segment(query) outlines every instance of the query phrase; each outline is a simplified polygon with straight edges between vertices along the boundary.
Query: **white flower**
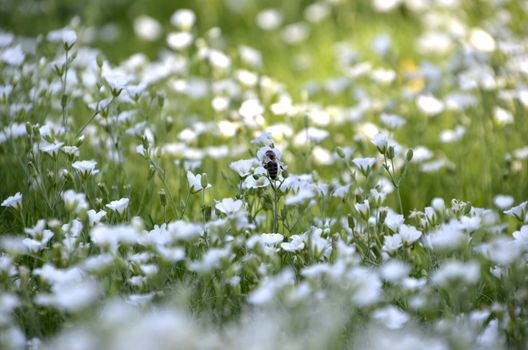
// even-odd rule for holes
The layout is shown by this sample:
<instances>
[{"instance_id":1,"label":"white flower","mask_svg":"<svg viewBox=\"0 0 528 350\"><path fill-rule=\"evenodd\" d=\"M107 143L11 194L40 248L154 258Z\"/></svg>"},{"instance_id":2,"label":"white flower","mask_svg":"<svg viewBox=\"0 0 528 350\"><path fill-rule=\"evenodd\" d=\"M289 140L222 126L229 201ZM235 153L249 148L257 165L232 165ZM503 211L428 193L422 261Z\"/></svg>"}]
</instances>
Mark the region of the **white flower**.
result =
<instances>
[{"instance_id":1,"label":"white flower","mask_svg":"<svg viewBox=\"0 0 528 350\"><path fill-rule=\"evenodd\" d=\"M212 49L208 51L208 55L207 55L209 62L213 68L215 68L221 70L226 70L230 68L231 64L231 59L224 53L218 50L216 50Z\"/></svg>"},{"instance_id":2,"label":"white flower","mask_svg":"<svg viewBox=\"0 0 528 350\"><path fill-rule=\"evenodd\" d=\"M380 12L388 12L394 9L398 6L399 6L402 1L403 0L373 0L373 5L376 10Z\"/></svg>"},{"instance_id":3,"label":"white flower","mask_svg":"<svg viewBox=\"0 0 528 350\"><path fill-rule=\"evenodd\" d=\"M513 205L514 201L514 198L511 196L507 195L503 195L499 194L494 197L494 204L500 209L504 209L502 210L509 208Z\"/></svg>"},{"instance_id":4,"label":"white flower","mask_svg":"<svg viewBox=\"0 0 528 350\"><path fill-rule=\"evenodd\" d=\"M96 167L97 163L95 160L84 160L80 161L77 161L72 164L72 167L80 172L83 176L91 175L95 175L100 172L99 171Z\"/></svg>"},{"instance_id":5,"label":"white flower","mask_svg":"<svg viewBox=\"0 0 528 350\"><path fill-rule=\"evenodd\" d=\"M522 221L524 219L525 209L528 203L528 201L525 201L518 205L509 209L509 210L504 211L504 214L516 217L517 219Z\"/></svg>"},{"instance_id":6,"label":"white flower","mask_svg":"<svg viewBox=\"0 0 528 350\"><path fill-rule=\"evenodd\" d=\"M413 243L421 237L422 233L422 232L418 230L414 227L403 224L403 225L400 226L399 233L401 239L404 243L411 244Z\"/></svg>"},{"instance_id":7,"label":"white flower","mask_svg":"<svg viewBox=\"0 0 528 350\"><path fill-rule=\"evenodd\" d=\"M424 237L424 241L425 245L429 248L436 249L453 249L458 247L469 241L469 236L463 232L463 226L457 220L453 220L448 223L440 226L436 230Z\"/></svg>"},{"instance_id":8,"label":"white flower","mask_svg":"<svg viewBox=\"0 0 528 350\"><path fill-rule=\"evenodd\" d=\"M253 189L265 187L270 185L270 182L268 178L264 176L260 176L257 180L252 176L247 176L242 185L243 190L244 189Z\"/></svg>"},{"instance_id":9,"label":"white flower","mask_svg":"<svg viewBox=\"0 0 528 350\"><path fill-rule=\"evenodd\" d=\"M200 236L203 230L201 226L197 224L180 220L178 221L172 222L168 225L167 229L170 234L174 239L179 240L187 241L192 240Z\"/></svg>"},{"instance_id":10,"label":"white flower","mask_svg":"<svg viewBox=\"0 0 528 350\"><path fill-rule=\"evenodd\" d=\"M513 234L512 234L515 240L528 246L528 225L523 225L520 229L519 231L514 231Z\"/></svg>"},{"instance_id":11,"label":"white flower","mask_svg":"<svg viewBox=\"0 0 528 350\"><path fill-rule=\"evenodd\" d=\"M174 32L169 34L167 37L167 45L171 48L175 50L182 50L188 47L192 44L193 39L193 35L191 33L187 32Z\"/></svg>"},{"instance_id":12,"label":"white flower","mask_svg":"<svg viewBox=\"0 0 528 350\"><path fill-rule=\"evenodd\" d=\"M385 152L384 151L388 145L388 139L386 135L382 133L375 134L371 141L381 152Z\"/></svg>"},{"instance_id":13,"label":"white flower","mask_svg":"<svg viewBox=\"0 0 528 350\"><path fill-rule=\"evenodd\" d=\"M290 238L290 242L285 242L280 245L282 249L289 252L293 252L304 249L305 245L303 237L300 235L292 235Z\"/></svg>"},{"instance_id":14,"label":"white flower","mask_svg":"<svg viewBox=\"0 0 528 350\"><path fill-rule=\"evenodd\" d=\"M472 46L476 49L483 52L492 52L496 49L496 44L494 38L490 34L483 30L479 28L474 28L470 33L469 41Z\"/></svg>"},{"instance_id":15,"label":"white flower","mask_svg":"<svg viewBox=\"0 0 528 350\"><path fill-rule=\"evenodd\" d=\"M17 209L21 209L22 205L22 201L23 197L21 193L19 192L16 193L16 194L7 198L2 202L1 206L6 207L11 207Z\"/></svg>"},{"instance_id":16,"label":"white flower","mask_svg":"<svg viewBox=\"0 0 528 350\"><path fill-rule=\"evenodd\" d=\"M398 231L399 227L404 223L404 219L403 215L397 214L392 211L393 210L389 210L388 209L386 218L384 222L385 225L394 232Z\"/></svg>"},{"instance_id":17,"label":"white flower","mask_svg":"<svg viewBox=\"0 0 528 350\"><path fill-rule=\"evenodd\" d=\"M388 253L393 253L399 249L402 245L402 239L400 235L396 233L396 235L389 236L385 236L384 241L383 247L382 249Z\"/></svg>"},{"instance_id":18,"label":"white flower","mask_svg":"<svg viewBox=\"0 0 528 350\"><path fill-rule=\"evenodd\" d=\"M397 129L401 127L406 124L406 120L403 118L399 116L394 114L390 114L382 113L380 117L381 122L387 127L391 129Z\"/></svg>"},{"instance_id":19,"label":"white flower","mask_svg":"<svg viewBox=\"0 0 528 350\"><path fill-rule=\"evenodd\" d=\"M321 142L331 134L326 130L322 129L313 127L308 127L307 129L299 132L294 138L294 144L299 147L306 146L309 142L316 143L316 144Z\"/></svg>"},{"instance_id":20,"label":"white flower","mask_svg":"<svg viewBox=\"0 0 528 350\"><path fill-rule=\"evenodd\" d=\"M252 119L263 114L264 112L264 107L263 107L258 99L250 99L243 101L239 109L239 114L244 118L248 119Z\"/></svg>"},{"instance_id":21,"label":"white flower","mask_svg":"<svg viewBox=\"0 0 528 350\"><path fill-rule=\"evenodd\" d=\"M445 208L445 201L441 198L437 198L434 198L431 203L432 208L438 212L443 212Z\"/></svg>"},{"instance_id":22,"label":"white flower","mask_svg":"<svg viewBox=\"0 0 528 350\"><path fill-rule=\"evenodd\" d=\"M363 172L365 173L370 171L370 170L374 165L377 159L370 157L367 158L355 158L352 160L354 164L355 165Z\"/></svg>"},{"instance_id":23,"label":"white flower","mask_svg":"<svg viewBox=\"0 0 528 350\"><path fill-rule=\"evenodd\" d=\"M478 282L480 275L480 266L477 262L471 261L466 263L458 261L447 261L433 274L432 279L433 283L443 286L448 286L451 282L460 281L472 284Z\"/></svg>"},{"instance_id":24,"label":"white flower","mask_svg":"<svg viewBox=\"0 0 528 350\"><path fill-rule=\"evenodd\" d=\"M444 103L435 97L431 95L420 95L416 101L417 105L426 115L430 116L434 116L440 113L444 110Z\"/></svg>"},{"instance_id":25,"label":"white flower","mask_svg":"<svg viewBox=\"0 0 528 350\"><path fill-rule=\"evenodd\" d=\"M355 203L354 205L356 210L363 215L367 215L370 208L370 204L367 198L363 201L363 203Z\"/></svg>"},{"instance_id":26,"label":"white flower","mask_svg":"<svg viewBox=\"0 0 528 350\"><path fill-rule=\"evenodd\" d=\"M261 148L260 148L257 153L257 158L260 162L261 161L265 158L265 154L269 151L271 151L274 153L277 160L280 160L281 156L281 153L278 149L269 147L270 146L265 146Z\"/></svg>"},{"instance_id":27,"label":"white flower","mask_svg":"<svg viewBox=\"0 0 528 350\"><path fill-rule=\"evenodd\" d=\"M390 305L381 309L374 311L372 317L390 329L399 329L403 327L410 319L409 315L394 306Z\"/></svg>"},{"instance_id":28,"label":"white flower","mask_svg":"<svg viewBox=\"0 0 528 350\"><path fill-rule=\"evenodd\" d=\"M92 209L87 212L89 220L89 225L92 226L99 223L100 223L101 219L107 215L106 211L102 210L98 212Z\"/></svg>"},{"instance_id":29,"label":"white flower","mask_svg":"<svg viewBox=\"0 0 528 350\"><path fill-rule=\"evenodd\" d=\"M226 198L221 201L216 203L215 208L219 210L221 212L227 215L229 215L239 211L242 207L243 205L243 201L241 200L236 200L236 201L231 198Z\"/></svg>"},{"instance_id":30,"label":"white flower","mask_svg":"<svg viewBox=\"0 0 528 350\"><path fill-rule=\"evenodd\" d=\"M83 193L77 193L71 189L62 193L62 197L68 210L79 213L89 208L88 203L86 199L86 195Z\"/></svg>"},{"instance_id":31,"label":"white flower","mask_svg":"<svg viewBox=\"0 0 528 350\"><path fill-rule=\"evenodd\" d=\"M0 59L9 65L15 66L19 66L23 63L25 59L25 55L20 45L16 45L18 46L11 47L3 51L0 55Z\"/></svg>"},{"instance_id":32,"label":"white flower","mask_svg":"<svg viewBox=\"0 0 528 350\"><path fill-rule=\"evenodd\" d=\"M106 207L114 211L114 212L118 212L121 216L127 208L129 203L129 199L127 198L121 198L121 199L113 201L106 205Z\"/></svg>"},{"instance_id":33,"label":"white flower","mask_svg":"<svg viewBox=\"0 0 528 350\"><path fill-rule=\"evenodd\" d=\"M188 9L179 9L173 13L170 19L171 24L176 27L182 30L187 31L191 29L194 24L196 20L196 15L192 10Z\"/></svg>"},{"instance_id":34,"label":"white flower","mask_svg":"<svg viewBox=\"0 0 528 350\"><path fill-rule=\"evenodd\" d=\"M45 141L42 141L39 145L39 150L43 152L48 154L52 156L56 156L64 144L63 142L58 142L56 139L53 143L49 143Z\"/></svg>"},{"instance_id":35,"label":"white flower","mask_svg":"<svg viewBox=\"0 0 528 350\"><path fill-rule=\"evenodd\" d=\"M283 18L282 14L276 9L265 9L258 13L256 20L257 24L261 29L266 30L272 30L278 28L282 24Z\"/></svg>"},{"instance_id":36,"label":"white flower","mask_svg":"<svg viewBox=\"0 0 528 350\"><path fill-rule=\"evenodd\" d=\"M158 39L161 35L162 31L162 27L160 23L155 19L149 16L141 15L135 19L133 24L136 35L142 39L148 41L154 41Z\"/></svg>"},{"instance_id":37,"label":"white flower","mask_svg":"<svg viewBox=\"0 0 528 350\"><path fill-rule=\"evenodd\" d=\"M259 236L260 238L260 242L265 245L268 246L274 246L284 241L284 237L282 234L276 233L264 233Z\"/></svg>"},{"instance_id":38,"label":"white flower","mask_svg":"<svg viewBox=\"0 0 528 350\"><path fill-rule=\"evenodd\" d=\"M333 192L332 194L334 197L341 198L345 198L346 196L349 192L351 185L352 184L347 184L345 185L336 187Z\"/></svg>"},{"instance_id":39,"label":"white flower","mask_svg":"<svg viewBox=\"0 0 528 350\"><path fill-rule=\"evenodd\" d=\"M200 174L194 175L191 171L187 171L187 178L189 185L189 186L191 193L195 193L199 192L204 189L202 186L202 176L206 174ZM211 184L207 184L205 188L206 189L207 189L213 186Z\"/></svg>"},{"instance_id":40,"label":"white flower","mask_svg":"<svg viewBox=\"0 0 528 350\"><path fill-rule=\"evenodd\" d=\"M77 40L77 35L74 30L69 29L65 29L62 33L62 39L63 43L69 47L73 46L73 45Z\"/></svg>"},{"instance_id":41,"label":"white flower","mask_svg":"<svg viewBox=\"0 0 528 350\"><path fill-rule=\"evenodd\" d=\"M394 283L401 281L405 278L407 278L410 271L410 267L405 263L401 261L397 260L389 260L383 264L380 270L381 276L384 280Z\"/></svg>"},{"instance_id":42,"label":"white flower","mask_svg":"<svg viewBox=\"0 0 528 350\"><path fill-rule=\"evenodd\" d=\"M259 164L254 158L252 159L244 159L240 160L230 163L229 167L233 170L239 174L239 176L243 178L251 174L251 170L259 165Z\"/></svg>"},{"instance_id":43,"label":"white flower","mask_svg":"<svg viewBox=\"0 0 528 350\"><path fill-rule=\"evenodd\" d=\"M120 244L133 244L137 242L140 236L134 227L126 225L110 226L102 225L98 225L91 229L90 234L93 243L99 246L104 247L108 247L111 252L116 252Z\"/></svg>"},{"instance_id":44,"label":"white flower","mask_svg":"<svg viewBox=\"0 0 528 350\"><path fill-rule=\"evenodd\" d=\"M222 262L231 258L231 252L226 248L209 248L203 256L201 261L195 262L191 262L189 265L189 269L193 271L200 272L208 272L214 269L218 269L222 266Z\"/></svg>"}]
</instances>

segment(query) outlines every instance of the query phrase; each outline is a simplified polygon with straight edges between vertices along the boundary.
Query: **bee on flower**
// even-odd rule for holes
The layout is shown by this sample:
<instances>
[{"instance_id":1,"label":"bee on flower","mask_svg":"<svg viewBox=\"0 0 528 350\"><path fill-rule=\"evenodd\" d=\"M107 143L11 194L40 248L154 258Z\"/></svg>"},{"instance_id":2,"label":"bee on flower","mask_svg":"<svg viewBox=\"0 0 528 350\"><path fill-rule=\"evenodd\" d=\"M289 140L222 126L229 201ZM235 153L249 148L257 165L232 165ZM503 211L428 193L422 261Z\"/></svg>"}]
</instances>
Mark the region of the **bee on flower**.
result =
<instances>
[{"instance_id":1,"label":"bee on flower","mask_svg":"<svg viewBox=\"0 0 528 350\"><path fill-rule=\"evenodd\" d=\"M268 176L273 180L277 179L280 172L286 170L282 164L280 159L281 155L280 151L273 147L265 146L260 149L257 154L257 157L262 163L263 168L266 169Z\"/></svg>"}]
</instances>

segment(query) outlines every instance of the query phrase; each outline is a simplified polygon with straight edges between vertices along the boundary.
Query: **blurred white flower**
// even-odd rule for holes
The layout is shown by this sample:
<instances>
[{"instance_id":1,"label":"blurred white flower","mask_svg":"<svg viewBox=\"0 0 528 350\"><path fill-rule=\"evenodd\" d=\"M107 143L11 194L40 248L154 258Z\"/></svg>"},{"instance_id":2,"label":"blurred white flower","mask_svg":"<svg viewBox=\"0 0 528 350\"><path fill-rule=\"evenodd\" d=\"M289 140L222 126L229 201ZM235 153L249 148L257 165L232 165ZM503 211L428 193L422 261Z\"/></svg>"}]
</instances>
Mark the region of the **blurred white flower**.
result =
<instances>
[{"instance_id":1,"label":"blurred white flower","mask_svg":"<svg viewBox=\"0 0 528 350\"><path fill-rule=\"evenodd\" d=\"M379 133L375 135L374 136L371 140L371 141L377 148L383 152L385 152L384 151L388 145L389 141L386 135L382 133Z\"/></svg>"},{"instance_id":2,"label":"blurred white flower","mask_svg":"<svg viewBox=\"0 0 528 350\"><path fill-rule=\"evenodd\" d=\"M418 240L422 235L422 232L416 229L415 227L402 224L399 229L399 234L403 243L411 244Z\"/></svg>"},{"instance_id":3,"label":"blurred white flower","mask_svg":"<svg viewBox=\"0 0 528 350\"><path fill-rule=\"evenodd\" d=\"M465 262L453 260L454 261L447 261L442 264L438 270L433 273L432 278L433 283L442 286L447 287L454 282L460 282L472 284L477 283L480 277L480 266L478 262L474 261Z\"/></svg>"},{"instance_id":4,"label":"blurred white flower","mask_svg":"<svg viewBox=\"0 0 528 350\"><path fill-rule=\"evenodd\" d=\"M304 16L306 20L312 23L318 23L322 21L326 18L327 18L330 12L330 8L329 8L328 4L327 4L323 2L316 2L307 6L304 11Z\"/></svg>"},{"instance_id":5,"label":"blurred white flower","mask_svg":"<svg viewBox=\"0 0 528 350\"><path fill-rule=\"evenodd\" d=\"M260 165L254 158L250 159L244 159L240 160L230 163L229 167L233 170L238 173L241 178L245 178L247 176L251 174L252 170Z\"/></svg>"},{"instance_id":6,"label":"blurred white flower","mask_svg":"<svg viewBox=\"0 0 528 350\"><path fill-rule=\"evenodd\" d=\"M39 150L52 156L56 156L64 144L63 142L60 142L56 140L52 143L50 143L46 141L42 141L39 145Z\"/></svg>"},{"instance_id":7,"label":"blurred white flower","mask_svg":"<svg viewBox=\"0 0 528 350\"><path fill-rule=\"evenodd\" d=\"M182 50L188 47L192 44L193 40L193 36L191 33L187 32L172 32L168 34L167 39L167 45L171 48L175 50Z\"/></svg>"},{"instance_id":8,"label":"blurred white flower","mask_svg":"<svg viewBox=\"0 0 528 350\"><path fill-rule=\"evenodd\" d=\"M382 264L380 271L381 277L385 280L389 282L395 283L401 281L405 278L407 278L411 270L409 266L405 263L399 260L390 260Z\"/></svg>"},{"instance_id":9,"label":"blurred white flower","mask_svg":"<svg viewBox=\"0 0 528 350\"><path fill-rule=\"evenodd\" d=\"M22 201L23 197L21 193L17 192L16 194L7 198L2 202L1 206L6 207L11 207L17 209L21 209L22 207Z\"/></svg>"},{"instance_id":10,"label":"blurred white flower","mask_svg":"<svg viewBox=\"0 0 528 350\"><path fill-rule=\"evenodd\" d=\"M522 221L525 219L526 209L527 204L528 206L528 201L525 201L518 205L509 209L509 210L504 211L504 214L515 217L519 220Z\"/></svg>"},{"instance_id":11,"label":"blurred white flower","mask_svg":"<svg viewBox=\"0 0 528 350\"><path fill-rule=\"evenodd\" d=\"M239 211L242 207L244 203L242 200L234 200L231 198L224 198L223 200L216 203L215 208L221 212L227 215L229 215Z\"/></svg>"},{"instance_id":12,"label":"blurred white flower","mask_svg":"<svg viewBox=\"0 0 528 350\"><path fill-rule=\"evenodd\" d=\"M441 225L435 230L429 234L424 237L424 243L428 248L437 249L454 249L468 242L470 238L467 234L463 232L463 226L456 220L451 220L449 223Z\"/></svg>"},{"instance_id":13,"label":"blurred white flower","mask_svg":"<svg viewBox=\"0 0 528 350\"><path fill-rule=\"evenodd\" d=\"M77 193L73 190L70 189L62 193L62 197L65 203L66 209L78 213L80 213L88 209L89 206L84 193Z\"/></svg>"},{"instance_id":14,"label":"blurred white flower","mask_svg":"<svg viewBox=\"0 0 528 350\"><path fill-rule=\"evenodd\" d=\"M440 113L444 110L444 104L442 101L431 95L420 95L416 101L418 108L428 116L435 116Z\"/></svg>"},{"instance_id":15,"label":"blurred white flower","mask_svg":"<svg viewBox=\"0 0 528 350\"><path fill-rule=\"evenodd\" d=\"M367 158L355 158L352 160L354 164L355 165L363 172L369 172L376 162L376 158L369 157Z\"/></svg>"},{"instance_id":16,"label":"blurred white flower","mask_svg":"<svg viewBox=\"0 0 528 350\"><path fill-rule=\"evenodd\" d=\"M71 47L77 40L77 36L76 32L70 29L65 29L62 33L62 39L63 43L69 47Z\"/></svg>"},{"instance_id":17,"label":"blurred white flower","mask_svg":"<svg viewBox=\"0 0 528 350\"><path fill-rule=\"evenodd\" d=\"M384 243L382 249L386 252L390 254L393 253L402 247L402 239L400 235L398 234L394 234L396 235L388 235L384 237Z\"/></svg>"},{"instance_id":18,"label":"blurred white flower","mask_svg":"<svg viewBox=\"0 0 528 350\"><path fill-rule=\"evenodd\" d=\"M272 30L278 28L282 24L283 18L282 14L276 9L271 8L269 9L265 9L258 13L256 19L257 24L261 29L266 30Z\"/></svg>"},{"instance_id":19,"label":"blurred white flower","mask_svg":"<svg viewBox=\"0 0 528 350\"><path fill-rule=\"evenodd\" d=\"M25 58L25 54L22 49L20 45L18 45L4 50L0 55L1 60L9 65L15 66L19 66L24 62Z\"/></svg>"},{"instance_id":20,"label":"blurred white flower","mask_svg":"<svg viewBox=\"0 0 528 350\"><path fill-rule=\"evenodd\" d=\"M514 118L512 113L511 112L499 107L495 106L493 110L493 114L494 118L495 121L498 125L503 126L507 124L511 124L514 122Z\"/></svg>"},{"instance_id":21,"label":"blurred white flower","mask_svg":"<svg viewBox=\"0 0 528 350\"><path fill-rule=\"evenodd\" d=\"M121 215L123 214L128 207L129 202L129 198L121 198L121 199L113 201L112 201L105 206L115 212L117 212Z\"/></svg>"},{"instance_id":22,"label":"blurred white flower","mask_svg":"<svg viewBox=\"0 0 528 350\"><path fill-rule=\"evenodd\" d=\"M388 12L396 8L401 4L402 0L372 0L373 5L375 10L379 11L380 12Z\"/></svg>"},{"instance_id":23,"label":"blurred white flower","mask_svg":"<svg viewBox=\"0 0 528 350\"><path fill-rule=\"evenodd\" d=\"M264 109L259 100L257 99L250 99L243 101L239 109L239 112L242 117L249 119L251 119L261 115L264 113Z\"/></svg>"},{"instance_id":24,"label":"blurred white flower","mask_svg":"<svg viewBox=\"0 0 528 350\"><path fill-rule=\"evenodd\" d=\"M170 19L171 24L177 28L184 31L189 31L193 26L196 20L196 15L192 10L188 9L179 9L173 13Z\"/></svg>"},{"instance_id":25,"label":"blurred white flower","mask_svg":"<svg viewBox=\"0 0 528 350\"><path fill-rule=\"evenodd\" d=\"M406 120L398 115L394 114L390 114L382 113L380 117L381 122L387 127L391 129L398 129L406 124Z\"/></svg>"},{"instance_id":26,"label":"blurred white flower","mask_svg":"<svg viewBox=\"0 0 528 350\"><path fill-rule=\"evenodd\" d=\"M437 212L442 213L445 209L445 201L441 198L436 197L438 198L433 198L432 202L431 200L431 205Z\"/></svg>"},{"instance_id":27,"label":"blurred white flower","mask_svg":"<svg viewBox=\"0 0 528 350\"><path fill-rule=\"evenodd\" d=\"M147 41L154 41L160 38L162 32L162 28L160 23L155 19L149 16L145 15L141 15L135 19L133 25L135 34L140 38Z\"/></svg>"},{"instance_id":28,"label":"blurred white flower","mask_svg":"<svg viewBox=\"0 0 528 350\"><path fill-rule=\"evenodd\" d=\"M241 60L246 64L253 68L260 68L262 65L262 54L258 51L252 47L241 45L238 50Z\"/></svg>"},{"instance_id":29,"label":"blurred white flower","mask_svg":"<svg viewBox=\"0 0 528 350\"><path fill-rule=\"evenodd\" d=\"M290 241L288 242L284 242L280 245L283 250L290 252L295 252L304 249L305 245L303 236L299 235L293 235L289 237Z\"/></svg>"},{"instance_id":30,"label":"blurred white flower","mask_svg":"<svg viewBox=\"0 0 528 350\"><path fill-rule=\"evenodd\" d=\"M211 271L215 269L221 268L222 262L230 259L232 255L228 248L209 248L203 256L201 260L189 263L189 269L197 272L206 273Z\"/></svg>"},{"instance_id":31,"label":"blurred white flower","mask_svg":"<svg viewBox=\"0 0 528 350\"><path fill-rule=\"evenodd\" d=\"M514 202L514 198L512 196L499 194L494 197L494 204L500 209L504 210L511 207L512 206Z\"/></svg>"},{"instance_id":32,"label":"blurred white flower","mask_svg":"<svg viewBox=\"0 0 528 350\"><path fill-rule=\"evenodd\" d=\"M476 49L483 52L492 52L496 49L496 44L494 38L487 32L480 28L476 28L470 31L469 37L469 41L472 46Z\"/></svg>"},{"instance_id":33,"label":"blurred white flower","mask_svg":"<svg viewBox=\"0 0 528 350\"><path fill-rule=\"evenodd\" d=\"M106 215L107 214L106 211L102 210L101 210L98 212L92 209L91 208L87 213L88 214L89 224L91 226L93 226L99 223Z\"/></svg>"},{"instance_id":34,"label":"blurred white flower","mask_svg":"<svg viewBox=\"0 0 528 350\"><path fill-rule=\"evenodd\" d=\"M137 231L134 227L127 225L110 226L102 225L97 225L91 229L90 234L92 242L98 246L103 247L108 247L112 253L116 252L120 244L133 244L137 242L139 238L139 235Z\"/></svg>"},{"instance_id":35,"label":"blurred white flower","mask_svg":"<svg viewBox=\"0 0 528 350\"><path fill-rule=\"evenodd\" d=\"M203 233L203 229L200 225L190 222L183 221L179 219L178 221L172 222L168 225L167 229L169 233L172 237L177 240L188 241L192 240L198 237Z\"/></svg>"},{"instance_id":36,"label":"blurred white flower","mask_svg":"<svg viewBox=\"0 0 528 350\"><path fill-rule=\"evenodd\" d=\"M81 161L77 161L72 164L72 167L78 171L79 171L81 175L86 176L91 175L95 175L99 173L99 169L96 169L97 162L94 160L83 160Z\"/></svg>"},{"instance_id":37,"label":"blurred white flower","mask_svg":"<svg viewBox=\"0 0 528 350\"><path fill-rule=\"evenodd\" d=\"M514 231L512 235L516 241L521 243L527 246L528 248L528 225L523 225L518 231Z\"/></svg>"},{"instance_id":38,"label":"blurred white flower","mask_svg":"<svg viewBox=\"0 0 528 350\"><path fill-rule=\"evenodd\" d=\"M282 30L281 35L282 40L287 44L292 45L298 44L304 41L308 38L310 32L309 28L305 23L299 22L300 23L295 23L288 25Z\"/></svg>"},{"instance_id":39,"label":"blurred white flower","mask_svg":"<svg viewBox=\"0 0 528 350\"><path fill-rule=\"evenodd\" d=\"M404 219L403 215L399 214L397 214L392 210L387 210L387 215L385 219L384 223L391 231L395 232L399 230L400 226L404 223Z\"/></svg>"},{"instance_id":40,"label":"blurred white flower","mask_svg":"<svg viewBox=\"0 0 528 350\"><path fill-rule=\"evenodd\" d=\"M190 190L193 194L199 192L204 189L202 186L202 177L206 174L198 174L194 175L191 171L187 171L187 178ZM205 189L211 188L213 186L212 185L208 183L205 187Z\"/></svg>"},{"instance_id":41,"label":"blurred white flower","mask_svg":"<svg viewBox=\"0 0 528 350\"><path fill-rule=\"evenodd\" d=\"M408 322L410 318L408 314L404 312L392 305L377 310L373 312L372 317L386 327L390 329L400 329Z\"/></svg>"},{"instance_id":42,"label":"blurred white flower","mask_svg":"<svg viewBox=\"0 0 528 350\"><path fill-rule=\"evenodd\" d=\"M207 56L209 63L215 68L221 70L226 70L230 68L231 64L231 59L224 53L218 50L210 49Z\"/></svg>"}]
</instances>

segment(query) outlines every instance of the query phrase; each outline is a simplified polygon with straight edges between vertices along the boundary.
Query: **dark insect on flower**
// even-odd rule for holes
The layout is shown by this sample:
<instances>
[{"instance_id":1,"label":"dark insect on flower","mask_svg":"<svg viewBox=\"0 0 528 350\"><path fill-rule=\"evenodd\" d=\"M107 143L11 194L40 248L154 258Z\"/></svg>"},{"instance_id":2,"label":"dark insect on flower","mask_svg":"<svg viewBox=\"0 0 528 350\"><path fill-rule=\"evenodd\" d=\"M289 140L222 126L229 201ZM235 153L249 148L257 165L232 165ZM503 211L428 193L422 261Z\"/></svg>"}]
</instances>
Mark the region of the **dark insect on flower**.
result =
<instances>
[{"instance_id":1,"label":"dark insect on flower","mask_svg":"<svg viewBox=\"0 0 528 350\"><path fill-rule=\"evenodd\" d=\"M262 162L263 166L267 171L269 176L273 181L277 178L278 172L280 165L280 163L272 149L267 151L266 151L266 152Z\"/></svg>"}]
</instances>

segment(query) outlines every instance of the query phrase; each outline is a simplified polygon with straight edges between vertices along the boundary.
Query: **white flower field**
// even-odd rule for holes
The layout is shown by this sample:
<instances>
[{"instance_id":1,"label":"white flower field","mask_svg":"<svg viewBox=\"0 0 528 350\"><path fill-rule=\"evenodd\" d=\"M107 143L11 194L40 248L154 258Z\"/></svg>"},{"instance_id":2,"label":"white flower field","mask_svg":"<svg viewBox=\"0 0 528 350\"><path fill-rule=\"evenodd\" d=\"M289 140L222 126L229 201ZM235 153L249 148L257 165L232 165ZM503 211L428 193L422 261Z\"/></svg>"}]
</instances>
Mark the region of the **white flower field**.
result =
<instances>
[{"instance_id":1,"label":"white flower field","mask_svg":"<svg viewBox=\"0 0 528 350\"><path fill-rule=\"evenodd\" d=\"M252 1L248 0L170 1L107 2L110 17L85 2L22 1L6 0L0 13L0 349L436 349L524 349L528 339L528 2L519 0L384 0Z\"/></svg>"}]
</instances>

